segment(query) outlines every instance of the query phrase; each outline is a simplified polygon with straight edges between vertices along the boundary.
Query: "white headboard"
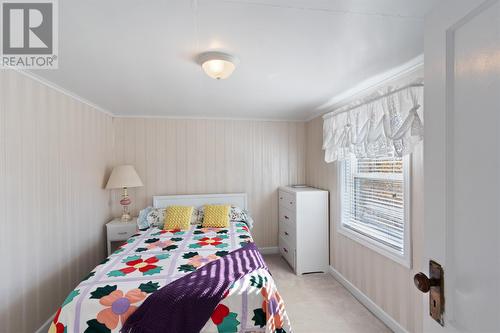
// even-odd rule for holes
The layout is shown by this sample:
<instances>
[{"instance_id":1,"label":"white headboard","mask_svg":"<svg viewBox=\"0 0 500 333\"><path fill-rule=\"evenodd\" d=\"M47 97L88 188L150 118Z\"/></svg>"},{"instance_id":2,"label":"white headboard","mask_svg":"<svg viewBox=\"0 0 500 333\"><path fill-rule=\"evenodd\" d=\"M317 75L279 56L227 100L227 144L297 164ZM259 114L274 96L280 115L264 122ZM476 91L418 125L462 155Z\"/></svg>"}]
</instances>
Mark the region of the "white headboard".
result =
<instances>
[{"instance_id":1,"label":"white headboard","mask_svg":"<svg viewBox=\"0 0 500 333\"><path fill-rule=\"evenodd\" d=\"M193 206L197 207L201 206L205 204L225 204L234 205L242 208L247 209L247 193L229 193L227 194L212 194L190 195L180 195L158 196L153 196L153 207L158 208L164 208L171 205L176 205Z\"/></svg>"}]
</instances>

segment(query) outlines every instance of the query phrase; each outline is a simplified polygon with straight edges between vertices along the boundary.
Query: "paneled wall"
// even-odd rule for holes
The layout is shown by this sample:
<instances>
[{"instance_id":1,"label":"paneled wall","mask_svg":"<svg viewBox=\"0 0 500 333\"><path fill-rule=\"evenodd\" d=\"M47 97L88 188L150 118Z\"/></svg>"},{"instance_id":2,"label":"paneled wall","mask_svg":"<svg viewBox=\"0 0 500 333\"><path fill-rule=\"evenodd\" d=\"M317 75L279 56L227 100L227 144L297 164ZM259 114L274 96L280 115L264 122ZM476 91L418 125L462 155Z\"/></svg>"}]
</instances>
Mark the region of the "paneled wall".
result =
<instances>
[{"instance_id":1,"label":"paneled wall","mask_svg":"<svg viewBox=\"0 0 500 333\"><path fill-rule=\"evenodd\" d=\"M420 145L412 157L411 219L412 227L413 269L408 269L401 265L336 232L335 224L339 216L337 184L337 162L325 164L322 146L322 118L318 117L307 123L306 128L307 136L306 173L306 180L309 185L325 189L330 191L330 264L339 272L393 318L403 327L410 332L422 332L422 295L413 285L413 275L421 270L420 265L422 259L423 211L423 145Z\"/></svg>"},{"instance_id":2,"label":"paneled wall","mask_svg":"<svg viewBox=\"0 0 500 333\"><path fill-rule=\"evenodd\" d=\"M253 233L256 243L262 247L277 247L278 234L277 211L277 188L282 185L305 182L305 123L292 122L229 120L146 119L141 118L114 118L115 138L115 164L129 163L134 165L146 186L129 191L135 202L132 208L134 215L141 208L152 204L152 195L240 192L247 192L248 196L249 209L256 221ZM119 216L120 208L114 199L113 214ZM115 191L115 198L119 195L119 191Z\"/></svg>"},{"instance_id":3,"label":"paneled wall","mask_svg":"<svg viewBox=\"0 0 500 333\"><path fill-rule=\"evenodd\" d=\"M0 280L0 332L10 333L33 332L55 312L69 292L105 255L104 224L110 216L109 193L103 189L106 173L111 165L112 133L112 118L105 114L17 72L2 70L0 74L0 253L2 257Z\"/></svg>"}]
</instances>

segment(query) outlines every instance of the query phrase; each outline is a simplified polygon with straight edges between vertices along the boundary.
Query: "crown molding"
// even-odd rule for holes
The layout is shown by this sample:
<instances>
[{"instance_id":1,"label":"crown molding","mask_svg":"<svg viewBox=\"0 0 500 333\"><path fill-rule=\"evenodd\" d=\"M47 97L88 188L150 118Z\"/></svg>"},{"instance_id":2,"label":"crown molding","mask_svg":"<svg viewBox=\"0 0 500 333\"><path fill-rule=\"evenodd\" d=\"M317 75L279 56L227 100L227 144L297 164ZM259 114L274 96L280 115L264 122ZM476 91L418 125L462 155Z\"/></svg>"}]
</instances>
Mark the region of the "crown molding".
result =
<instances>
[{"instance_id":1,"label":"crown molding","mask_svg":"<svg viewBox=\"0 0 500 333\"><path fill-rule=\"evenodd\" d=\"M13 70L40 83L53 89L76 100L112 117L117 116L112 112L84 98L79 95L72 92L58 85L27 70L16 68L10 68Z\"/></svg>"},{"instance_id":2,"label":"crown molding","mask_svg":"<svg viewBox=\"0 0 500 333\"><path fill-rule=\"evenodd\" d=\"M327 102L320 106L305 119L307 122L336 110L354 101L354 100L370 94L379 89L411 75L423 69L424 57L422 54L401 65L379 74L371 77L365 80L353 87L333 97Z\"/></svg>"},{"instance_id":3,"label":"crown molding","mask_svg":"<svg viewBox=\"0 0 500 333\"><path fill-rule=\"evenodd\" d=\"M146 119L165 119L188 120L220 120L243 121L280 122L295 122L300 123L306 121L303 119L292 119L270 118L221 117L199 116L179 116L171 115L173 116L137 115L124 115L116 114L103 107L100 106L58 85L27 70L16 68L9 68L42 84L70 97L99 111L114 118Z\"/></svg>"},{"instance_id":4,"label":"crown molding","mask_svg":"<svg viewBox=\"0 0 500 333\"><path fill-rule=\"evenodd\" d=\"M178 116L174 115L170 116L138 115L124 115L116 114L107 109L96 104L79 95L60 86L27 70L12 68L15 71L53 89L95 109L114 118L158 119L195 120L220 120L243 121L259 121L282 122L308 122L318 117L322 116L350 103L355 99L368 94L384 86L414 73L423 68L424 58L422 54L404 64L382 73L374 76L343 92L338 94L322 105L303 119L265 118L227 117L193 116Z\"/></svg>"},{"instance_id":5,"label":"crown molding","mask_svg":"<svg viewBox=\"0 0 500 333\"><path fill-rule=\"evenodd\" d=\"M304 119L267 118L256 118L234 117L228 117L206 116L167 116L137 115L115 115L112 117L119 119L153 119L190 120L214 120L237 121L245 121L268 122L287 122L302 123L307 121Z\"/></svg>"}]
</instances>

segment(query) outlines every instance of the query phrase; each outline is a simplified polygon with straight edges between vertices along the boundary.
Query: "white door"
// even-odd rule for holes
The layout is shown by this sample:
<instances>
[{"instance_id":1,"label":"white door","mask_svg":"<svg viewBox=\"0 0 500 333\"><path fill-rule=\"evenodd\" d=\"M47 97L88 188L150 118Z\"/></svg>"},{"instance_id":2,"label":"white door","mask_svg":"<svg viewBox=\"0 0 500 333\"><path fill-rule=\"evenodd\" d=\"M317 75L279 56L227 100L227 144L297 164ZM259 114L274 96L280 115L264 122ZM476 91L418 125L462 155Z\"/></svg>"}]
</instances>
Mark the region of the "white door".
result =
<instances>
[{"instance_id":1,"label":"white door","mask_svg":"<svg viewBox=\"0 0 500 333\"><path fill-rule=\"evenodd\" d=\"M500 0L443 0L426 18L425 47L425 157L424 164L425 186L425 265L423 271L427 275L430 258L442 265L444 269L444 306L443 327L429 316L429 294L424 294L423 332L500 332L500 104Z\"/></svg>"}]
</instances>

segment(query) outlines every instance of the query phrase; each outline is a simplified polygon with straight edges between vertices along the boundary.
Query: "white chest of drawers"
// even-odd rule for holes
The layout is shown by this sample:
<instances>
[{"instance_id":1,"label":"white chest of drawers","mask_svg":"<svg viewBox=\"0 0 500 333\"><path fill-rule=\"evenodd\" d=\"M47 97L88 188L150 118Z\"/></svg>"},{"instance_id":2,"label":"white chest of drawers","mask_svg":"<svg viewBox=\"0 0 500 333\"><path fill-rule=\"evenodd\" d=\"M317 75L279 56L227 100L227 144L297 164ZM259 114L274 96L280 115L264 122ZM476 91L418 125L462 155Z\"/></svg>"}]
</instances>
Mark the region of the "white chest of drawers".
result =
<instances>
[{"instance_id":1,"label":"white chest of drawers","mask_svg":"<svg viewBox=\"0 0 500 333\"><path fill-rule=\"evenodd\" d=\"M321 190L309 187L305 188L279 187L279 247L281 255L285 258L294 270L297 275L314 272L327 272L329 261L329 239L328 206L328 191Z\"/></svg>"}]
</instances>

